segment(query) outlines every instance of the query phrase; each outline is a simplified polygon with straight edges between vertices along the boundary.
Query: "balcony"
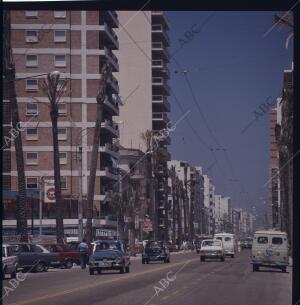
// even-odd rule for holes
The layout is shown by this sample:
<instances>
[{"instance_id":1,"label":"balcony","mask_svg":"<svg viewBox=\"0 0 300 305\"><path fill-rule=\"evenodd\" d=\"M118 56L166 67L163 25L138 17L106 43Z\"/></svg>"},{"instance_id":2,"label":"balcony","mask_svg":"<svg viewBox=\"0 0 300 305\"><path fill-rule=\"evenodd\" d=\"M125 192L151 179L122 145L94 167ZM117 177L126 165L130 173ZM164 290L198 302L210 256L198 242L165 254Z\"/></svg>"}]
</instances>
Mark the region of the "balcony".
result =
<instances>
[{"instance_id":1,"label":"balcony","mask_svg":"<svg viewBox=\"0 0 300 305\"><path fill-rule=\"evenodd\" d=\"M170 40L165 28L164 27L162 24L153 24L152 27L152 34L153 42L161 42L161 39L165 44L165 45L169 46L170 44Z\"/></svg>"},{"instance_id":2,"label":"balcony","mask_svg":"<svg viewBox=\"0 0 300 305\"><path fill-rule=\"evenodd\" d=\"M112 88L115 93L119 93L119 88L118 81L112 74L111 77L108 79L107 84ZM103 77L101 74L100 79Z\"/></svg>"},{"instance_id":3,"label":"balcony","mask_svg":"<svg viewBox=\"0 0 300 305\"><path fill-rule=\"evenodd\" d=\"M162 42L152 42L152 52L156 54L157 55L162 56L165 60L169 62L170 55L168 51Z\"/></svg>"},{"instance_id":4,"label":"balcony","mask_svg":"<svg viewBox=\"0 0 300 305\"><path fill-rule=\"evenodd\" d=\"M119 45L118 38L113 29L105 22L104 23L104 24L100 26L100 35L103 35L104 43L105 46L106 44L109 48L114 49L119 49Z\"/></svg>"},{"instance_id":5,"label":"balcony","mask_svg":"<svg viewBox=\"0 0 300 305\"><path fill-rule=\"evenodd\" d=\"M100 57L106 61L107 61L111 64L113 73L114 72L118 72L119 70L119 65L117 57L114 55L112 51L105 46L104 45L104 50L102 50L102 54L100 54Z\"/></svg>"},{"instance_id":6,"label":"balcony","mask_svg":"<svg viewBox=\"0 0 300 305\"><path fill-rule=\"evenodd\" d=\"M152 115L152 119L153 121L164 122L166 125L169 121L169 120L166 114L167 113L161 112L153 112Z\"/></svg>"},{"instance_id":7,"label":"balcony","mask_svg":"<svg viewBox=\"0 0 300 305\"><path fill-rule=\"evenodd\" d=\"M118 159L119 158L119 154L117 149L114 145L109 143L105 143L105 145L104 146L100 146L100 152L109 154Z\"/></svg>"},{"instance_id":8,"label":"balcony","mask_svg":"<svg viewBox=\"0 0 300 305\"><path fill-rule=\"evenodd\" d=\"M100 176L104 178L110 178L108 179L118 180L118 170L114 168L111 166L104 166L106 167L101 167L100 170Z\"/></svg>"},{"instance_id":9,"label":"balcony","mask_svg":"<svg viewBox=\"0 0 300 305\"><path fill-rule=\"evenodd\" d=\"M163 95L169 95L170 93L170 88L166 81L163 77L153 77L152 80L152 85L154 88L152 89L155 89L161 93Z\"/></svg>"},{"instance_id":10,"label":"balcony","mask_svg":"<svg viewBox=\"0 0 300 305\"><path fill-rule=\"evenodd\" d=\"M110 97L106 97L104 103L104 104L111 115L119 115L119 108L117 98L114 94Z\"/></svg>"},{"instance_id":11,"label":"balcony","mask_svg":"<svg viewBox=\"0 0 300 305\"><path fill-rule=\"evenodd\" d=\"M112 135L118 138L119 136L119 132L117 124L115 124L108 120L105 120L105 121L101 123L101 130L102 128L103 132L107 132Z\"/></svg>"},{"instance_id":12,"label":"balcony","mask_svg":"<svg viewBox=\"0 0 300 305\"><path fill-rule=\"evenodd\" d=\"M164 13L162 12L164 11L153 11L151 12L152 18L152 22L155 23L163 23L166 28L169 29L170 29L170 25L168 20Z\"/></svg>"},{"instance_id":13,"label":"balcony","mask_svg":"<svg viewBox=\"0 0 300 305\"><path fill-rule=\"evenodd\" d=\"M117 11L110 11L100 11L101 17L107 24L113 28L118 28L119 26L118 16L116 12Z\"/></svg>"},{"instance_id":14,"label":"balcony","mask_svg":"<svg viewBox=\"0 0 300 305\"><path fill-rule=\"evenodd\" d=\"M152 100L153 110L156 112L170 112L170 104L167 100L167 98L163 95L154 95L152 96Z\"/></svg>"}]
</instances>

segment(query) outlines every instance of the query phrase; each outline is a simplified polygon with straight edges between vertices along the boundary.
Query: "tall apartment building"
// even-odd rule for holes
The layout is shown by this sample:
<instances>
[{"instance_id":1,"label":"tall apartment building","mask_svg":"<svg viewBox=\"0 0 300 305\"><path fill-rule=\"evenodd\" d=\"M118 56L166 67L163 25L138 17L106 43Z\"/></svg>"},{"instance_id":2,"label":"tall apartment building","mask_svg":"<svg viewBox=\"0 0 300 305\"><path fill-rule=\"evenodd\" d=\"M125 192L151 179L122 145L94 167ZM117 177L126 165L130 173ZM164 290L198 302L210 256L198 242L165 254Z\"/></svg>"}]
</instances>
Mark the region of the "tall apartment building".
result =
<instances>
[{"instance_id":1,"label":"tall apartment building","mask_svg":"<svg viewBox=\"0 0 300 305\"><path fill-rule=\"evenodd\" d=\"M120 144L125 148L139 149L145 152L147 148L146 144L141 135L148 130L158 134L160 130L165 129L169 121L167 114L170 110L170 105L166 98L170 93L170 89L167 81L170 76L169 71L166 65L169 61L169 54L167 50L170 43L168 35L169 25L164 13L160 11L142 11L138 12L130 11L119 11L120 30L118 34L120 46L120 50L116 53L119 61L120 69L118 76L120 83L120 95L122 96L124 105L120 110L120 114L118 118L120 125ZM168 206L167 189L168 185L167 176L167 160L171 158L167 150L167 145L171 143L169 137L159 144L167 157L162 160L155 170L154 174L155 178L155 184L154 189L158 190L155 195L155 202L150 203L155 206L157 220L155 221L158 231L166 237L168 235L166 221L167 223Z\"/></svg>"},{"instance_id":2,"label":"tall apartment building","mask_svg":"<svg viewBox=\"0 0 300 305\"><path fill-rule=\"evenodd\" d=\"M209 176L205 175L204 176L204 207L207 209L209 218L208 219L208 233L209 235L213 235L215 230L215 207L214 198L215 188L212 180Z\"/></svg>"},{"instance_id":3,"label":"tall apartment building","mask_svg":"<svg viewBox=\"0 0 300 305\"><path fill-rule=\"evenodd\" d=\"M279 208L279 194L278 183L279 181L278 176L279 164L278 155L278 151L275 134L275 127L277 123L277 110L276 108L269 111L269 128L270 150L269 176L270 181L269 186L269 207L268 209L269 221L268 221L271 228L279 228L280 224Z\"/></svg>"},{"instance_id":4,"label":"tall apartment building","mask_svg":"<svg viewBox=\"0 0 300 305\"><path fill-rule=\"evenodd\" d=\"M18 100L21 125L25 129L22 135L25 165L26 185L30 195L28 213L33 219L32 223L29 219L28 224L38 224L38 192L44 190L44 180L53 179L53 154L51 124L47 98L41 89L40 84L45 75L54 70L60 71L62 81L68 80L67 89L59 105L59 115L58 130L62 185L65 232L77 236L77 205L79 185L78 147L82 147L82 175L83 201L85 208L88 186L91 154L96 114L96 98L99 88L102 67L105 62L110 62L114 73L119 71L118 60L113 51L119 48L118 38L114 29L119 27L118 17L115 11L44 11L11 11L11 44L16 67L16 89ZM109 80L109 84L103 110L103 121L101 125L101 139L95 189L93 220L96 236L113 235L115 222L111 216L110 205L105 202L107 192L113 188L118 178L117 172L114 166L119 157L117 142L119 135L118 125L113 122L112 117L119 115L118 96L119 86L116 77L112 76ZM4 152L7 163L4 174L5 187L12 195L17 189L17 177L14 146L12 146ZM44 233L54 232L55 220L54 203L43 203L43 218ZM4 227L14 229L15 225L14 199L7 201ZM9 102L5 99L4 106L5 127L9 128Z\"/></svg>"}]
</instances>

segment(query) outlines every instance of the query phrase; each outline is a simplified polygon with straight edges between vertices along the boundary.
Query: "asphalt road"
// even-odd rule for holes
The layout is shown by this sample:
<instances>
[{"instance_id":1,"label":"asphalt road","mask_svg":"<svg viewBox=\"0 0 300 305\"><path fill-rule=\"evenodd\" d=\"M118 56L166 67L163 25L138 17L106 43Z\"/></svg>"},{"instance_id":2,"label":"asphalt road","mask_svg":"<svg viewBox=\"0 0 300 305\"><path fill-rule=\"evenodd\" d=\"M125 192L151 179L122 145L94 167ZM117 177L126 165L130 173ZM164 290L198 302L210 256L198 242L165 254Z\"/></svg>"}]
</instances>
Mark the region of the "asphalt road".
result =
<instances>
[{"instance_id":1,"label":"asphalt road","mask_svg":"<svg viewBox=\"0 0 300 305\"><path fill-rule=\"evenodd\" d=\"M233 258L226 258L225 262L213 261L200 262L199 257L195 252L175 254L171 256L171 264L155 263L142 265L140 259L132 261L130 274L120 274L114 271L92 276L85 270L77 268L66 270L50 270L44 273L28 274L25 280L19 283L18 287L9 292L3 299L3 304L10 305L21 305L25 304L42 305L162 305L170 304L175 305L264 305L292 305L292 273L289 267L287 274L280 271L265 269L259 272L252 272L249 256L250 250L244 250ZM7 287L11 287L8 279L2 283Z\"/></svg>"}]
</instances>

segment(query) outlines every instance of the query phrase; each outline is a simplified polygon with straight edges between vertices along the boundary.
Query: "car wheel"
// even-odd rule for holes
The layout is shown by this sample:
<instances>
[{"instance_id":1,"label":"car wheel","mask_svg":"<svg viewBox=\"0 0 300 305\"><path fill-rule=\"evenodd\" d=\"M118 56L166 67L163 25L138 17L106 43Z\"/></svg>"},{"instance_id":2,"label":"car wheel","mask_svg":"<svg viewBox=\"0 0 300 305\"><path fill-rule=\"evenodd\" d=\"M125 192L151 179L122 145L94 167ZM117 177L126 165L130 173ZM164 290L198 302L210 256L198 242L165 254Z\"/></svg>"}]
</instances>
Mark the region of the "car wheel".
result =
<instances>
[{"instance_id":1,"label":"car wheel","mask_svg":"<svg viewBox=\"0 0 300 305\"><path fill-rule=\"evenodd\" d=\"M145 259L142 259L142 264L145 264Z\"/></svg>"},{"instance_id":2,"label":"car wheel","mask_svg":"<svg viewBox=\"0 0 300 305\"><path fill-rule=\"evenodd\" d=\"M71 260L67 260L64 265L65 265L65 268L70 269L73 267L73 261Z\"/></svg>"},{"instance_id":3,"label":"car wheel","mask_svg":"<svg viewBox=\"0 0 300 305\"><path fill-rule=\"evenodd\" d=\"M126 272L125 266L123 265L120 269L120 273L122 274Z\"/></svg>"},{"instance_id":4,"label":"car wheel","mask_svg":"<svg viewBox=\"0 0 300 305\"><path fill-rule=\"evenodd\" d=\"M233 254L232 253L231 258L234 258L236 256Z\"/></svg>"},{"instance_id":5,"label":"car wheel","mask_svg":"<svg viewBox=\"0 0 300 305\"><path fill-rule=\"evenodd\" d=\"M89 270L89 274L92 275L94 275L94 269L90 268Z\"/></svg>"},{"instance_id":6,"label":"car wheel","mask_svg":"<svg viewBox=\"0 0 300 305\"><path fill-rule=\"evenodd\" d=\"M46 265L44 265L44 270L42 271L47 272L49 268L47 265Z\"/></svg>"},{"instance_id":7,"label":"car wheel","mask_svg":"<svg viewBox=\"0 0 300 305\"><path fill-rule=\"evenodd\" d=\"M34 271L35 272L41 272L45 271L45 267L44 263L40 262L35 266Z\"/></svg>"},{"instance_id":8,"label":"car wheel","mask_svg":"<svg viewBox=\"0 0 300 305\"><path fill-rule=\"evenodd\" d=\"M286 273L286 267L282 267L281 269L283 273Z\"/></svg>"},{"instance_id":9,"label":"car wheel","mask_svg":"<svg viewBox=\"0 0 300 305\"><path fill-rule=\"evenodd\" d=\"M204 262L205 261L205 257L201 256L200 259L201 262Z\"/></svg>"},{"instance_id":10,"label":"car wheel","mask_svg":"<svg viewBox=\"0 0 300 305\"><path fill-rule=\"evenodd\" d=\"M170 256L168 259L168 263L170 263Z\"/></svg>"},{"instance_id":11,"label":"car wheel","mask_svg":"<svg viewBox=\"0 0 300 305\"><path fill-rule=\"evenodd\" d=\"M225 261L225 257L223 257L225 256L221 257L221 261L224 262Z\"/></svg>"},{"instance_id":12,"label":"car wheel","mask_svg":"<svg viewBox=\"0 0 300 305\"><path fill-rule=\"evenodd\" d=\"M164 263L168 263L168 259L166 257L164 260Z\"/></svg>"},{"instance_id":13,"label":"car wheel","mask_svg":"<svg viewBox=\"0 0 300 305\"><path fill-rule=\"evenodd\" d=\"M259 271L259 266L255 265L253 265L253 272L255 272Z\"/></svg>"},{"instance_id":14,"label":"car wheel","mask_svg":"<svg viewBox=\"0 0 300 305\"><path fill-rule=\"evenodd\" d=\"M196 250L197 254L199 254L201 252L198 250Z\"/></svg>"},{"instance_id":15,"label":"car wheel","mask_svg":"<svg viewBox=\"0 0 300 305\"><path fill-rule=\"evenodd\" d=\"M97 271L98 274L101 274L102 272L101 268L100 270L99 268Z\"/></svg>"},{"instance_id":16,"label":"car wheel","mask_svg":"<svg viewBox=\"0 0 300 305\"><path fill-rule=\"evenodd\" d=\"M130 266L127 266L126 269L126 273L130 273Z\"/></svg>"},{"instance_id":17,"label":"car wheel","mask_svg":"<svg viewBox=\"0 0 300 305\"><path fill-rule=\"evenodd\" d=\"M149 264L149 259L146 259L146 263Z\"/></svg>"}]
</instances>

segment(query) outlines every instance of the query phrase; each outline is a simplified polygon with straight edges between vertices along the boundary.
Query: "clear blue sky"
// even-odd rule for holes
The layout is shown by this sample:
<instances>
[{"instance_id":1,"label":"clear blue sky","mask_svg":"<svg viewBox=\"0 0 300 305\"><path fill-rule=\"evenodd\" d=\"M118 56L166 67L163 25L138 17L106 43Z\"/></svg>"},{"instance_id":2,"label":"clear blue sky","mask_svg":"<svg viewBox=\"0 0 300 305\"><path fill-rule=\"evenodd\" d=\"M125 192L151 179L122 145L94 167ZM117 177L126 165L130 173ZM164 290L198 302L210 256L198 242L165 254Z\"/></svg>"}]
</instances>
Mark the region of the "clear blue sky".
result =
<instances>
[{"instance_id":1,"label":"clear blue sky","mask_svg":"<svg viewBox=\"0 0 300 305\"><path fill-rule=\"evenodd\" d=\"M277 12L216 12L199 33L176 53L175 58L183 69L188 70L187 75L201 109L212 132L223 147L227 149L227 155L222 151L215 151L215 155L218 161L207 173L213 178L216 189L216 193L232 197L232 206L244 208L250 212L253 205L257 207L257 211L261 214L263 205L262 198L267 198L267 189L263 186L268 179L269 153L269 138L268 113L255 122L241 135L243 128L254 119L254 111L259 111L260 104L264 103L268 96L275 97L281 91L283 80L283 70L291 67L293 42L287 50L284 43L287 36L287 30L275 28L264 38L263 34L274 24L273 15ZM178 159L187 161L195 165L202 165L205 169L215 162L211 152L201 144L185 120L180 123L172 134L172 144L170 148L172 159ZM191 110L188 116L191 123L203 140L212 148L217 148L194 102L187 83L182 73L174 73L179 69L172 59L169 65L171 75L170 85L185 111ZM170 52L171 54L181 46L180 39L188 40L184 36L185 32L191 30L194 23L200 26L211 12L186 12L173 11L165 12L171 27L169 34L171 42ZM168 98L173 108L169 116L174 123L183 115L172 96Z\"/></svg>"}]
</instances>

